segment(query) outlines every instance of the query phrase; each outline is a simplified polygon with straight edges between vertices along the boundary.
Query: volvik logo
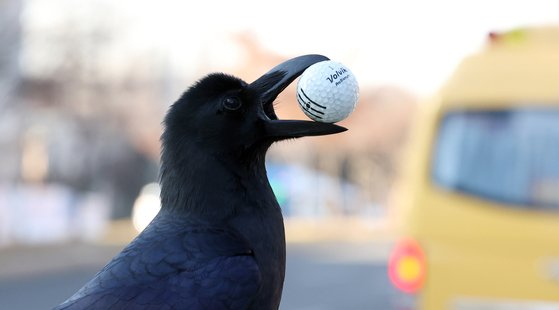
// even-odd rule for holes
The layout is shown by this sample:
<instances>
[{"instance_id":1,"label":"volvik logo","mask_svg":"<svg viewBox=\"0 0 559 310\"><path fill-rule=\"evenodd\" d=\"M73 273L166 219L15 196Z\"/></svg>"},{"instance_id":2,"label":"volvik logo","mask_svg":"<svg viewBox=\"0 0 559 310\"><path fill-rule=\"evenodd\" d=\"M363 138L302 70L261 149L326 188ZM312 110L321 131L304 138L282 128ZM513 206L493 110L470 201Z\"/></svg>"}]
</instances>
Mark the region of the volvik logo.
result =
<instances>
[{"instance_id":1,"label":"volvik logo","mask_svg":"<svg viewBox=\"0 0 559 310\"><path fill-rule=\"evenodd\" d=\"M330 76L326 78L330 83L333 83L339 78L343 75L347 73L347 69L346 69L342 67L336 70L334 68L330 67L331 69L335 71L334 73L330 74Z\"/></svg>"}]
</instances>

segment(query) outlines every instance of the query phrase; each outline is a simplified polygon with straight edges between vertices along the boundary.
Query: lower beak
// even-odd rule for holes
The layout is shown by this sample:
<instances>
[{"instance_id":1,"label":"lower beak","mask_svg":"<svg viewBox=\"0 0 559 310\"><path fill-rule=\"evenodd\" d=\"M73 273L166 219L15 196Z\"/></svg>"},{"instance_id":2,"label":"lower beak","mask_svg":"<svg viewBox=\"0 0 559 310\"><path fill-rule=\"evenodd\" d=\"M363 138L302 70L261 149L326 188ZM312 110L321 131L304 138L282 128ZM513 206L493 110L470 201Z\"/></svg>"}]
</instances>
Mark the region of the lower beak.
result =
<instances>
[{"instance_id":1,"label":"lower beak","mask_svg":"<svg viewBox=\"0 0 559 310\"><path fill-rule=\"evenodd\" d=\"M306 136L316 136L333 134L346 131L347 129L343 127L329 123L323 123L311 121L293 120L267 120L264 126L266 135L275 139L278 140L293 138L298 138Z\"/></svg>"},{"instance_id":2,"label":"lower beak","mask_svg":"<svg viewBox=\"0 0 559 310\"><path fill-rule=\"evenodd\" d=\"M265 135L277 140L307 136L313 136L333 134L342 132L348 129L334 124L310 121L290 120L278 120L273 109L273 102L280 93L310 66L321 61L330 60L326 57L321 55L304 55L286 61L280 64L250 84L247 89L252 95L257 97L263 110L262 120L264 121Z\"/></svg>"}]
</instances>

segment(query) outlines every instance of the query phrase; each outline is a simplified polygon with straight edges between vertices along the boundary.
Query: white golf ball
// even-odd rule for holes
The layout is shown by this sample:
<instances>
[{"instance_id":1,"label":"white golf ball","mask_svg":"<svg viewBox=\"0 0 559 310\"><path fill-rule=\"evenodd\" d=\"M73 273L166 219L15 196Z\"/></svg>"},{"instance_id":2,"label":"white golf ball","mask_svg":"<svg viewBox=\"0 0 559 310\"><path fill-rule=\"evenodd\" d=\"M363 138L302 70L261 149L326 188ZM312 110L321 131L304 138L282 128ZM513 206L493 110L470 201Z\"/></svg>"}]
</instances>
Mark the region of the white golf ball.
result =
<instances>
[{"instance_id":1,"label":"white golf ball","mask_svg":"<svg viewBox=\"0 0 559 310\"><path fill-rule=\"evenodd\" d=\"M359 87L356 79L352 72L345 66L340 63L333 61L323 61L312 65L304 71L299 80L297 86L297 99L300 106L304 113L310 118L318 122L333 123L340 121L348 117L354 110L359 97Z\"/></svg>"}]
</instances>

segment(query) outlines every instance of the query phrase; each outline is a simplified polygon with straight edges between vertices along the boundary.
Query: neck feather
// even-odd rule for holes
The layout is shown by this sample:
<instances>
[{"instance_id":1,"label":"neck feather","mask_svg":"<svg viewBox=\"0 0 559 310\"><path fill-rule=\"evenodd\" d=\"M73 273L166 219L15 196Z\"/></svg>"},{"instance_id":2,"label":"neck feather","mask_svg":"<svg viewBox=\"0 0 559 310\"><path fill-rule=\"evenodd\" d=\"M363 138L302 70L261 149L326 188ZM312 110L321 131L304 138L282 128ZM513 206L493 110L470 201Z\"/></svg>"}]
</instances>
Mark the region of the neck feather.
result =
<instances>
[{"instance_id":1,"label":"neck feather","mask_svg":"<svg viewBox=\"0 0 559 310\"><path fill-rule=\"evenodd\" d=\"M273 199L272 205L277 205L266 175L265 160L265 152L256 152L250 156L233 156L229 154L214 154L204 151L198 147L186 145L179 148L163 148L160 177L162 208L212 218L222 218L238 212L240 208L266 206Z\"/></svg>"}]
</instances>

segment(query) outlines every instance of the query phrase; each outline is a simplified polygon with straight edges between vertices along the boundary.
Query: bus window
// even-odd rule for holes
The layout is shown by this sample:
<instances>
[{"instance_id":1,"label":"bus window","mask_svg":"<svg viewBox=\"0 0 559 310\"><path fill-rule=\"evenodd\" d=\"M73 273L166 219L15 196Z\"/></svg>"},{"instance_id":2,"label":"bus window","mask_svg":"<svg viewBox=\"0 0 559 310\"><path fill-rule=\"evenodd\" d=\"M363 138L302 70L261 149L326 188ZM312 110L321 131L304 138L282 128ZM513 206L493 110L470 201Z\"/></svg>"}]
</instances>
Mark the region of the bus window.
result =
<instances>
[{"instance_id":1,"label":"bus window","mask_svg":"<svg viewBox=\"0 0 559 310\"><path fill-rule=\"evenodd\" d=\"M440 125L432 165L432 175L435 183L445 189L517 206L544 208L559 210L559 109L533 108L519 108L508 110L463 110L448 112L443 118Z\"/></svg>"}]
</instances>

